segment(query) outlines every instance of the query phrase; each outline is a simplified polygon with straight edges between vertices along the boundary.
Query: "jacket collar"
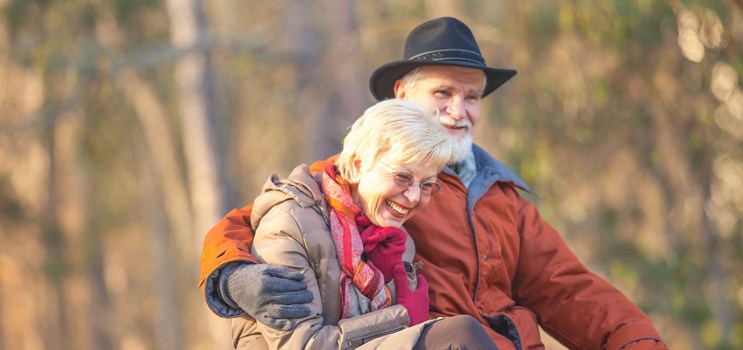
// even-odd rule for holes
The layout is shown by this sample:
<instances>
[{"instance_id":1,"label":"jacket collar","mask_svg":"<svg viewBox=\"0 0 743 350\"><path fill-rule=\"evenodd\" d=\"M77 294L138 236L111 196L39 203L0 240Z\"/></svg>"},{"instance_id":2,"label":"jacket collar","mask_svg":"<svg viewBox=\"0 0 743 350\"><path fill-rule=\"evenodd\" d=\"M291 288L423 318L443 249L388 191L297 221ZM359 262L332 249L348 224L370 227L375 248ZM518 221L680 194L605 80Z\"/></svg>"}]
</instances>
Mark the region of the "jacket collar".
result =
<instances>
[{"instance_id":1,"label":"jacket collar","mask_svg":"<svg viewBox=\"0 0 743 350\"><path fill-rule=\"evenodd\" d=\"M531 193L532 191L520 177L508 167L504 164L491 156L484 150L478 146L473 144L473 153L475 154L475 158L478 170L478 174L484 172L486 173L486 178L492 178L492 181L497 182L503 182L512 184L526 191Z\"/></svg>"},{"instance_id":2,"label":"jacket collar","mask_svg":"<svg viewBox=\"0 0 743 350\"><path fill-rule=\"evenodd\" d=\"M530 193L533 193L523 180L505 164L494 158L479 146L472 144L477 170L477 174L470 186L470 191L473 186L481 186L488 187L497 182L501 182L510 184ZM448 167L443 171L450 175L457 177L456 173Z\"/></svg>"},{"instance_id":3,"label":"jacket collar","mask_svg":"<svg viewBox=\"0 0 743 350\"><path fill-rule=\"evenodd\" d=\"M472 180L467 189L467 210L471 213L475 204L486 191L494 184L499 182L509 184L527 192L532 193L530 189L523 180L504 164L491 156L484 150L478 146L473 144L473 151L477 168L475 178ZM452 176L457 177L453 170L447 167L444 172Z\"/></svg>"}]
</instances>

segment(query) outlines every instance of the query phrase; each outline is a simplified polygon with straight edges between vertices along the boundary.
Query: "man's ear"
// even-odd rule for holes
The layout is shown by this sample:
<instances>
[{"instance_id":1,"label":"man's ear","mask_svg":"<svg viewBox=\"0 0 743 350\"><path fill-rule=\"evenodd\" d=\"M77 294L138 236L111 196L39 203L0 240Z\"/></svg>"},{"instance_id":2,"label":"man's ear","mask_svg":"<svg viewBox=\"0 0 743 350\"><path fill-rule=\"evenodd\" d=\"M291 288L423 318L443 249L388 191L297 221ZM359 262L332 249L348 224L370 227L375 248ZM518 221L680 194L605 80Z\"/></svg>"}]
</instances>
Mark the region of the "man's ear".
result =
<instances>
[{"instance_id":1,"label":"man's ear","mask_svg":"<svg viewBox=\"0 0 743 350\"><path fill-rule=\"evenodd\" d=\"M395 98L400 99L404 99L406 96L406 92L404 86L404 85L401 79L399 79L395 82L393 90L394 92Z\"/></svg>"}]
</instances>

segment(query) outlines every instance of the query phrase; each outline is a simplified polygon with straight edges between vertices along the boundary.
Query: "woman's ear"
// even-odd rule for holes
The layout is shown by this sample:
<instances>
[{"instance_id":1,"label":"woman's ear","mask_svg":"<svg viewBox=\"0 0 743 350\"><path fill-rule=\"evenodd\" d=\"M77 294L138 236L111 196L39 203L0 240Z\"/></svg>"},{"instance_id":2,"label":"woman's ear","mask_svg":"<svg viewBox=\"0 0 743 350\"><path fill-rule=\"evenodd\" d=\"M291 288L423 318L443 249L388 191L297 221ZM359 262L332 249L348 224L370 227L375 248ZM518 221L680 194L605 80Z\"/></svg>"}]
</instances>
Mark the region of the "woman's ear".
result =
<instances>
[{"instance_id":1,"label":"woman's ear","mask_svg":"<svg viewBox=\"0 0 743 350\"><path fill-rule=\"evenodd\" d=\"M352 166L351 179L348 179L350 183L358 183L360 179L361 169L362 164L360 159L358 158L354 155L352 162Z\"/></svg>"}]
</instances>

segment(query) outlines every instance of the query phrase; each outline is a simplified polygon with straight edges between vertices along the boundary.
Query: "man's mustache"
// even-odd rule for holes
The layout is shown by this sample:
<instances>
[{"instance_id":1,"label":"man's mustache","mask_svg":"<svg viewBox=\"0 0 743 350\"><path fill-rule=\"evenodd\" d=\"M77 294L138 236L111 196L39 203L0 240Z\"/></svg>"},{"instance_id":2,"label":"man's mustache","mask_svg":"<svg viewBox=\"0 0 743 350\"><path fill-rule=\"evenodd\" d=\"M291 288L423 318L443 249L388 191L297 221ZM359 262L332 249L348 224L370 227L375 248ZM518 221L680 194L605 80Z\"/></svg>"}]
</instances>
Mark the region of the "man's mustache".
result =
<instances>
[{"instance_id":1,"label":"man's mustache","mask_svg":"<svg viewBox=\"0 0 743 350\"><path fill-rule=\"evenodd\" d=\"M472 126L470 120L466 119L457 120L449 116L440 115L439 118L440 123L445 125L449 127L454 127L456 128L461 127L465 127L470 130Z\"/></svg>"}]
</instances>

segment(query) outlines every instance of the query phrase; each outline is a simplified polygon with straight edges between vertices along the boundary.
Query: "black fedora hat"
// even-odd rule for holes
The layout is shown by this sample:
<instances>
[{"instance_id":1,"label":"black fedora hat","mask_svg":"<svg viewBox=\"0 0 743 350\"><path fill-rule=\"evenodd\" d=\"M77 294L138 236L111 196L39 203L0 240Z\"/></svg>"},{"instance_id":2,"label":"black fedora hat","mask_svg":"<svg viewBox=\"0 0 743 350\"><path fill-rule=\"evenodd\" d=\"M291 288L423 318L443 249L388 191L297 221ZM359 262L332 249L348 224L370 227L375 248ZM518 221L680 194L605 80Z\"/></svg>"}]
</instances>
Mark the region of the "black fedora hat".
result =
<instances>
[{"instance_id":1,"label":"black fedora hat","mask_svg":"<svg viewBox=\"0 0 743 350\"><path fill-rule=\"evenodd\" d=\"M396 81L415 68L428 65L442 65L475 68L483 70L487 77L487 82L482 97L486 96L503 84L517 73L516 70L488 67L471 30L463 22L451 17L442 17L422 23L411 31L406 41L403 59L387 63L376 69L370 77L370 88L373 95L378 101L394 97L394 85Z\"/></svg>"}]
</instances>

